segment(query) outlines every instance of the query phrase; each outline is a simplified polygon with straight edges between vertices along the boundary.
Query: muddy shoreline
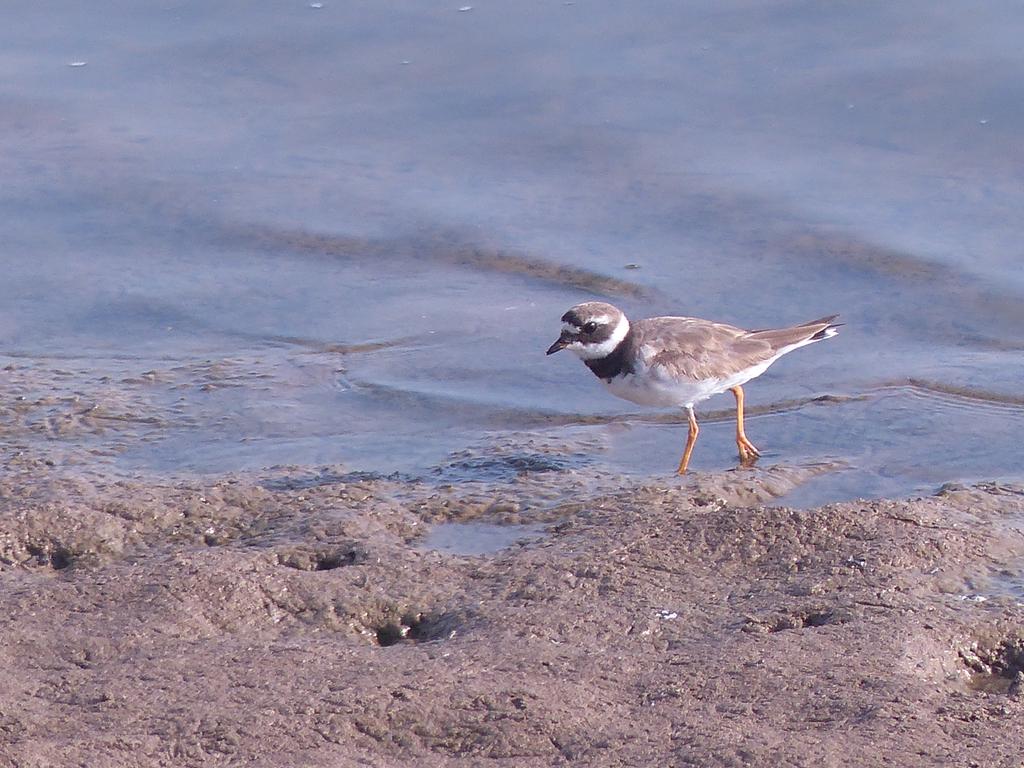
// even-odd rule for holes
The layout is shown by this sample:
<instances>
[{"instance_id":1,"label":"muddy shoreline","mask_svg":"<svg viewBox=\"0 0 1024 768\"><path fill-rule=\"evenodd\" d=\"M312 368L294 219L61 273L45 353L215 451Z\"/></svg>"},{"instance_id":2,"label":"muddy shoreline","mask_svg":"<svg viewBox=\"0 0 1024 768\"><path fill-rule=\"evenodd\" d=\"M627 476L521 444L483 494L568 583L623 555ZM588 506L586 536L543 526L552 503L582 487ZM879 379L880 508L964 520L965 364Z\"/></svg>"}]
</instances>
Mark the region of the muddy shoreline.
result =
<instances>
[{"instance_id":1,"label":"muddy shoreline","mask_svg":"<svg viewBox=\"0 0 1024 768\"><path fill-rule=\"evenodd\" d=\"M854 502L796 511L770 503L802 474L779 468L693 476L682 482L599 481L573 470L513 473L491 484L434 484L349 474L342 468L286 469L189 481L87 479L22 455L0 478L0 554L3 610L0 614L0 764L16 766L311 765L788 765L941 765L1012 765L1024 751L1024 612L1012 582L1024 545L1018 526L1024 511L1024 488L995 485L945 488L932 498ZM466 556L424 548L428 530L447 521L532 525L543 537L484 556Z\"/></svg>"}]
</instances>

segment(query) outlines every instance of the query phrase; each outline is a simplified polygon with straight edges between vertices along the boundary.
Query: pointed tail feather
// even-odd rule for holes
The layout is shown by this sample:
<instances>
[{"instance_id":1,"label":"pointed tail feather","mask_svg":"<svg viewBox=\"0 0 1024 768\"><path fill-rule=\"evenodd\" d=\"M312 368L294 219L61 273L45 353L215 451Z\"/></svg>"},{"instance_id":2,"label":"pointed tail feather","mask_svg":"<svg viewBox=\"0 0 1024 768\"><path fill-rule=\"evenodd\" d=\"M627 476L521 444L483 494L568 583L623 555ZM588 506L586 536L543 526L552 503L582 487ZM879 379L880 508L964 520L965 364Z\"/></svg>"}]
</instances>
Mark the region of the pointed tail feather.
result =
<instances>
[{"instance_id":1,"label":"pointed tail feather","mask_svg":"<svg viewBox=\"0 0 1024 768\"><path fill-rule=\"evenodd\" d=\"M755 338L769 342L773 348L780 351L787 350L832 337L837 335L839 327L844 324L833 322L839 315L832 315L791 327L778 329L768 329L749 332L748 338Z\"/></svg>"},{"instance_id":2,"label":"pointed tail feather","mask_svg":"<svg viewBox=\"0 0 1024 768\"><path fill-rule=\"evenodd\" d=\"M805 327L820 326L824 326L810 337L810 341L817 341L833 337L838 334L838 328L844 325L844 323L837 323L833 322L839 315L833 315L803 324Z\"/></svg>"}]
</instances>

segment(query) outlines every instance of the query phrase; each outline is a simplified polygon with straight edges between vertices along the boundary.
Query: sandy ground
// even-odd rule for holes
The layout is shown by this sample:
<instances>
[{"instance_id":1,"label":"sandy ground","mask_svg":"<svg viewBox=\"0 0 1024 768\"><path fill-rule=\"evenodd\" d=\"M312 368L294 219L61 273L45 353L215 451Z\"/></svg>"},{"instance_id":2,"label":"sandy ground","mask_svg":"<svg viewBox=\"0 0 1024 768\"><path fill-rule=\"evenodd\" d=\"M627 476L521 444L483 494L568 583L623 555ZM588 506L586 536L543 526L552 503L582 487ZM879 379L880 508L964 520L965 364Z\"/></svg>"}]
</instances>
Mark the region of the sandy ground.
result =
<instances>
[{"instance_id":1,"label":"sandy ground","mask_svg":"<svg viewBox=\"0 0 1024 768\"><path fill-rule=\"evenodd\" d=\"M88 479L26 455L8 461L0 481L0 766L325 765L675 765L730 766L1019 765L1024 751L1024 613L1012 583L1024 546L1018 527L1024 513L1024 489L993 485L947 488L931 499L845 503L803 512L765 504L808 471L769 469L696 476L659 485L559 471L515 472L486 484L427 484L346 474L342 469L272 471L198 481ZM430 527L454 519L542 525L544 538L487 556L466 557L422 547Z\"/></svg>"}]
</instances>

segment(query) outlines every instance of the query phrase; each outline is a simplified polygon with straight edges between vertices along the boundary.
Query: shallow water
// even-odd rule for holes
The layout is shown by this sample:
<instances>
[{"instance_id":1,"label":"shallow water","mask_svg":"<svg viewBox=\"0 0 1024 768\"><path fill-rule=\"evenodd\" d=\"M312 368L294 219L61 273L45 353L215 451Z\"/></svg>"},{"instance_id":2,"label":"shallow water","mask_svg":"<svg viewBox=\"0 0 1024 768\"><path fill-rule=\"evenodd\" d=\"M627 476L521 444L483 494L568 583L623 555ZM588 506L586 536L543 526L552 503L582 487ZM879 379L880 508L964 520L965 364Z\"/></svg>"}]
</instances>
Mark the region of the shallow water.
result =
<instances>
[{"instance_id":1,"label":"shallow water","mask_svg":"<svg viewBox=\"0 0 1024 768\"><path fill-rule=\"evenodd\" d=\"M834 464L786 499L795 504L927 492L947 481L1021 477L1017 436L1024 423L1024 278L1020 269L1023 15L1016 6L713 4L683 7L666 1L637 6L609 2L443 5L356 2L108 4L104 11L64 1L9 10L0 37L7 76L0 98L0 206L4 211L0 318L7 424L0 432L6 452L41 444L57 462L77 462L100 471L210 472L275 465L343 464L354 470L449 480L568 467L634 475L670 475L685 435L682 419L615 401L574 358L543 356L565 308L585 298L606 297L636 315L681 312L762 328L840 312L847 325L838 339L793 353L748 388L751 439L766 451L762 465ZM706 403L695 471L735 466L726 396ZM578 447L552 455L544 448L495 457L490 446L509 435L568 438Z\"/></svg>"},{"instance_id":2,"label":"shallow water","mask_svg":"<svg viewBox=\"0 0 1024 768\"><path fill-rule=\"evenodd\" d=\"M536 540L544 534L540 526L518 525L503 525L484 523L444 523L434 527L424 539L421 545L424 549L428 549L463 555L486 555L495 553L518 544Z\"/></svg>"}]
</instances>

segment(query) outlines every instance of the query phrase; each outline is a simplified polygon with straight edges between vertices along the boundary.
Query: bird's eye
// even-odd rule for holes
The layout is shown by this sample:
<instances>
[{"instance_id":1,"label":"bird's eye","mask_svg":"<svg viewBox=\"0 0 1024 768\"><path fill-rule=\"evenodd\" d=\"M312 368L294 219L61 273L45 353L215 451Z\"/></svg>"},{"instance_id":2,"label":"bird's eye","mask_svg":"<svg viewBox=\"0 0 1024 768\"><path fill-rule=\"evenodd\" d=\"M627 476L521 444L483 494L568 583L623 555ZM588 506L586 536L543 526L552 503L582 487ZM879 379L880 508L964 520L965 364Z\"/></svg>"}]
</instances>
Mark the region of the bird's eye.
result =
<instances>
[{"instance_id":1,"label":"bird's eye","mask_svg":"<svg viewBox=\"0 0 1024 768\"><path fill-rule=\"evenodd\" d=\"M597 322L590 321L583 325L582 330L587 333L593 333L597 328Z\"/></svg>"}]
</instances>

